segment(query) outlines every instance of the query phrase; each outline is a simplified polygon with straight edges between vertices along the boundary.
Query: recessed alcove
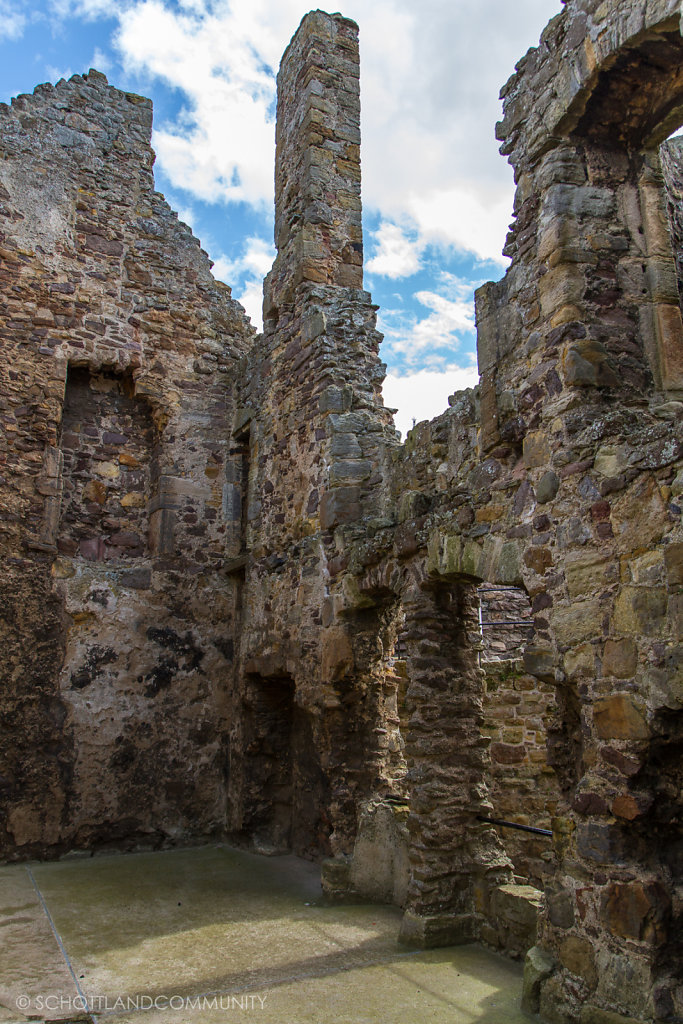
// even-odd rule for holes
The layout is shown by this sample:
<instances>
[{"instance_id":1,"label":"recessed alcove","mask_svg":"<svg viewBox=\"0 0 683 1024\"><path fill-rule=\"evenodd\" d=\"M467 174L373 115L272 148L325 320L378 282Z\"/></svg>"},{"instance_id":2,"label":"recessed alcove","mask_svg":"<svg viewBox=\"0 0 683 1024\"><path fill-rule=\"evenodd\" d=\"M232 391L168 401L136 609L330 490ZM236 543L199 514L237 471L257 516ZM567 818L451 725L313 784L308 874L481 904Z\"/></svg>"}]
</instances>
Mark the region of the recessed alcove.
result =
<instances>
[{"instance_id":1,"label":"recessed alcove","mask_svg":"<svg viewBox=\"0 0 683 1024\"><path fill-rule=\"evenodd\" d=\"M137 559L147 554L148 513L154 428L149 407L134 396L132 379L105 369L92 373L87 367L69 367L66 386L61 435L61 448L63 456L63 497L58 542L59 554L99 562Z\"/></svg>"}]
</instances>

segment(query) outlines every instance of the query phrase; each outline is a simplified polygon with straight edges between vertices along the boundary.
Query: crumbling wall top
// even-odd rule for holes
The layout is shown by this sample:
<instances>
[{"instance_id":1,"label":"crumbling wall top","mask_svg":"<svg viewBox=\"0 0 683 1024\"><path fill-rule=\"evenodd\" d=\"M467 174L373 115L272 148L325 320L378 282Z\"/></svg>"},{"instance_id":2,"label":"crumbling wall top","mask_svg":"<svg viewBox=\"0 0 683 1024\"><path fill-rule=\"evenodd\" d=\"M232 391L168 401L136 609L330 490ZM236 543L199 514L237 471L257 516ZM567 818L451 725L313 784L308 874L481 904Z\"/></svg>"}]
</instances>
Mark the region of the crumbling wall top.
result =
<instances>
[{"instance_id":1,"label":"crumbling wall top","mask_svg":"<svg viewBox=\"0 0 683 1024\"><path fill-rule=\"evenodd\" d=\"M497 126L497 136L502 142L501 151L516 168L539 157L553 142L554 137L566 135L576 129L594 98L603 103L600 113L601 130L607 134L611 128L626 135L631 129L638 146L655 146L662 142L683 121L683 79L680 74L681 5L679 0L603 0L573 0L546 26L537 48L530 49L516 66L516 71L500 92L504 105L504 118ZM613 111L604 107L605 80L608 75L621 78L621 70L632 87L616 89L619 95L612 97ZM637 78L644 92L640 100L632 86ZM642 64L643 75L637 75Z\"/></svg>"},{"instance_id":2,"label":"crumbling wall top","mask_svg":"<svg viewBox=\"0 0 683 1024\"><path fill-rule=\"evenodd\" d=\"M279 305L291 299L293 289L303 281L355 288L362 288L362 240L360 150L360 113L358 25L342 16L316 11L305 16L282 59L278 79L275 190L275 243L279 253L266 290L266 304Z\"/></svg>"}]
</instances>

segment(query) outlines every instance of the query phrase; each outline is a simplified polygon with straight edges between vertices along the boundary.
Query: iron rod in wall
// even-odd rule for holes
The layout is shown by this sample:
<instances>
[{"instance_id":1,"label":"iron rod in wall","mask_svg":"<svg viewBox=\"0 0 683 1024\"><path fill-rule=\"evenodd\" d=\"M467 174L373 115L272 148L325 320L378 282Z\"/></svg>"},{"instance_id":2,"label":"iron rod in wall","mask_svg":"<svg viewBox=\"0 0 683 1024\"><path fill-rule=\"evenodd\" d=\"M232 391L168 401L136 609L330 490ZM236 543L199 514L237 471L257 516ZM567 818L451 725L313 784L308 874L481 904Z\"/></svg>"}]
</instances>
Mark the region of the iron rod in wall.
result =
<instances>
[{"instance_id":1,"label":"iron rod in wall","mask_svg":"<svg viewBox=\"0 0 683 1024\"><path fill-rule=\"evenodd\" d=\"M501 620L499 621L490 621L481 623L482 626L510 626L515 625L534 626L534 622L529 620Z\"/></svg>"},{"instance_id":2,"label":"iron rod in wall","mask_svg":"<svg viewBox=\"0 0 683 1024\"><path fill-rule=\"evenodd\" d=\"M477 815L478 820L492 824L540 835L548 837L552 837L552 831L535 827L512 822L499 819L495 819L480 815Z\"/></svg>"}]
</instances>

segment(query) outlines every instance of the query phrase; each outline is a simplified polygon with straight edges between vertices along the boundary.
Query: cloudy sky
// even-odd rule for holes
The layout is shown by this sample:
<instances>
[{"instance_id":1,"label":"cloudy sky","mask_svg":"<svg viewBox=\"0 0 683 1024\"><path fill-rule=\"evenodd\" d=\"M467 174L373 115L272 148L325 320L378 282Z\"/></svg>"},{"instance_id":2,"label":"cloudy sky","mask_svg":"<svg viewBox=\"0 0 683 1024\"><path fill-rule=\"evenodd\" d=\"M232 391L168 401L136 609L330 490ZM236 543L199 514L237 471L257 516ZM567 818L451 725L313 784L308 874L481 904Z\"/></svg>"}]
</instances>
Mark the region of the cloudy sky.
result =
<instances>
[{"instance_id":1,"label":"cloudy sky","mask_svg":"<svg viewBox=\"0 0 683 1024\"><path fill-rule=\"evenodd\" d=\"M361 33L362 148L366 286L380 305L380 328L385 336L381 354L389 367L384 400L400 409L396 424L403 429L444 409L448 394L476 382L473 291L481 282L502 276L507 262L500 255L511 214L513 191L511 169L498 153L493 128L500 115L499 90L524 52L537 42L545 23L562 9L560 0L389 0L344 0L341 12L359 22ZM310 4L300 0L13 0L0 0L0 101L94 66L106 73L113 85L150 96L155 105L156 186L198 235L215 264L214 274L226 281L260 327L261 282L275 255L272 246L275 73L283 50Z\"/></svg>"}]
</instances>

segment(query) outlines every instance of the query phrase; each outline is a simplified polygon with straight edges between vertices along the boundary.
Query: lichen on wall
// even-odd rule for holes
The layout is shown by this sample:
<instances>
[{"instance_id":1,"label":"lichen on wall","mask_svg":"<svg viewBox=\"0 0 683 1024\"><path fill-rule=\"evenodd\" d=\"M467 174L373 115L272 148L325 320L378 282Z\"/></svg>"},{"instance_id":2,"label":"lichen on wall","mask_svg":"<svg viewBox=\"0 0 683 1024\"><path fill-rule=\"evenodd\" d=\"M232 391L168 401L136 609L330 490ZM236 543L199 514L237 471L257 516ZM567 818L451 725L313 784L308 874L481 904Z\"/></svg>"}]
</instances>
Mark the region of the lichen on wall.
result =
<instances>
[{"instance_id":1,"label":"lichen on wall","mask_svg":"<svg viewBox=\"0 0 683 1024\"><path fill-rule=\"evenodd\" d=\"M233 651L234 586L222 573L231 523L224 511L228 444L239 359L255 334L227 288L212 279L207 255L153 187L150 101L111 88L102 74L92 71L0 106L0 281L0 335L3 345L0 544L3 557L2 632L8 729L2 746L2 849L6 856L42 855L112 843L154 845L223 831L230 679Z\"/></svg>"},{"instance_id":2,"label":"lichen on wall","mask_svg":"<svg viewBox=\"0 0 683 1024\"><path fill-rule=\"evenodd\" d=\"M286 52L278 80L275 263L264 287L264 333L256 336L226 288L212 281L208 258L152 187L149 102L111 89L95 71L0 108L0 336L5 347L0 531L5 585L0 595L9 731L2 747L0 840L7 856L53 855L75 846L155 844L219 833L268 853L290 850L321 860L329 896L392 898L404 907L401 939L428 947L478 939L521 956L531 940L524 1006L560 1024L671 1020L683 1013L680 886L683 332L680 289L680 146L665 140L683 119L679 3L569 0L503 88L504 116L497 129L518 183L506 276L476 293L480 383L400 443L382 401L376 309L362 282L357 27L341 15L307 14ZM485 657L480 614L482 587L521 593L528 630L508 666ZM489 817L522 816L523 811L553 831L548 853L509 838Z\"/></svg>"}]
</instances>

